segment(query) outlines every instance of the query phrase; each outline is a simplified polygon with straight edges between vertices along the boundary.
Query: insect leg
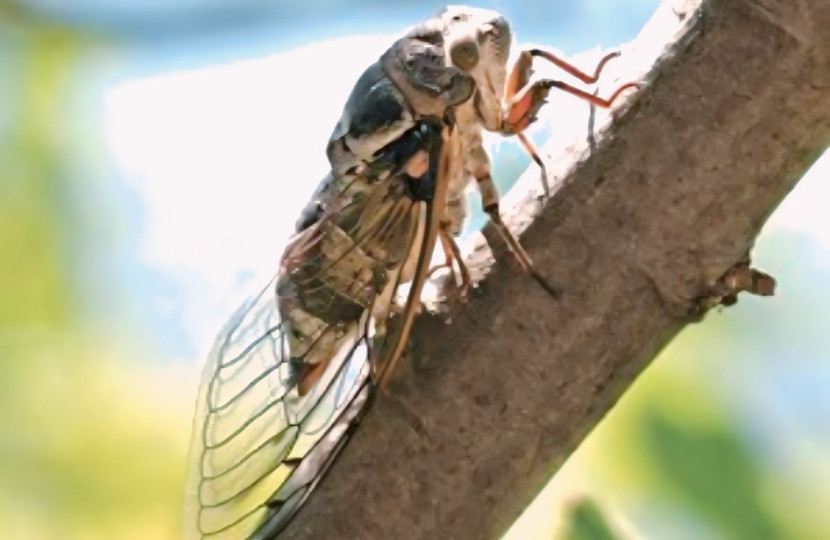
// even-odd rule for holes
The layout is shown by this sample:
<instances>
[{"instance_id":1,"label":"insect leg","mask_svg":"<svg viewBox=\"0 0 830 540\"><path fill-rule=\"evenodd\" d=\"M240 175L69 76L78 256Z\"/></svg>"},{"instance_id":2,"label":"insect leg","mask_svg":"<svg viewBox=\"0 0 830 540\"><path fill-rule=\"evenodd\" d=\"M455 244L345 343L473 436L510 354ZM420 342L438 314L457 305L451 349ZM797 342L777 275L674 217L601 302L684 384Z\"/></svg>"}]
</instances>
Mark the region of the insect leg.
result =
<instances>
[{"instance_id":1,"label":"insect leg","mask_svg":"<svg viewBox=\"0 0 830 540\"><path fill-rule=\"evenodd\" d=\"M532 68L533 57L540 57L544 58L585 83L590 84L596 83L602 70L608 61L620 55L619 51L608 54L600 60L593 75L589 75L551 52L538 49L532 49L521 52L511 71L505 91L505 101L511 108L516 102L515 96L526 92L529 85Z\"/></svg>"},{"instance_id":2,"label":"insect leg","mask_svg":"<svg viewBox=\"0 0 830 540\"><path fill-rule=\"evenodd\" d=\"M456 174L448 180L446 203L443 216L439 225L439 239L441 243L445 259L444 264L430 269L430 274L446 266L450 269L453 284L455 284L455 268L452 261L457 260L462 281L462 288L466 289L470 284L469 274L461 256L460 251L453 237L460 236L468 213L468 204L465 194L465 188L472 180L463 169L459 169Z\"/></svg>"},{"instance_id":3,"label":"insect leg","mask_svg":"<svg viewBox=\"0 0 830 540\"><path fill-rule=\"evenodd\" d=\"M541 171L541 181L545 198L549 197L550 193L545 165L532 143L521 132L532 120L520 128L515 127L519 120L527 115L527 111L523 111L517 117L516 112L520 110L521 105L517 105L514 98L517 92L527 90L531 74L532 58L530 51L522 51L511 70L506 86L503 104L502 121L502 132L517 134L524 149L539 166ZM539 107L544 103L544 95L539 101Z\"/></svg>"},{"instance_id":4,"label":"insect leg","mask_svg":"<svg viewBox=\"0 0 830 540\"><path fill-rule=\"evenodd\" d=\"M608 108L617 96L625 89L639 87L634 83L628 83L617 89L610 99L605 100L560 81L543 80L530 84L533 57L540 57L546 59L576 78L587 84L596 83L606 63L613 58L619 56L620 52L612 52L603 57L596 67L593 75L588 74L552 53L541 49L532 49L521 52L511 71L505 90L503 121L502 131L509 134L519 133L536 120L536 114L553 86L577 96L597 106Z\"/></svg>"},{"instance_id":5,"label":"insect leg","mask_svg":"<svg viewBox=\"0 0 830 540\"><path fill-rule=\"evenodd\" d=\"M587 84L593 84L597 81L603 68L608 61L621 55L618 51L612 52L602 58L595 69L594 74L590 75L573 65L557 56L552 52L539 49L532 49L528 52L531 56L544 58L578 79Z\"/></svg>"},{"instance_id":6,"label":"insect leg","mask_svg":"<svg viewBox=\"0 0 830 540\"><path fill-rule=\"evenodd\" d=\"M477 165L472 171L476 179L482 199L483 208L500 235L507 244L520 266L533 277L548 294L555 298L560 297L560 292L551 285L537 272L531 259L526 252L501 219L499 207L499 195L491 176L489 159L483 148L479 147L471 151L470 159Z\"/></svg>"},{"instance_id":7,"label":"insect leg","mask_svg":"<svg viewBox=\"0 0 830 540\"><path fill-rule=\"evenodd\" d=\"M488 215L502 237L506 242L519 263L525 271L529 273L546 292L555 298L560 298L560 292L545 280L536 270L529 256L501 219L499 212L498 205L494 207L484 208Z\"/></svg>"},{"instance_id":8,"label":"insect leg","mask_svg":"<svg viewBox=\"0 0 830 540\"><path fill-rule=\"evenodd\" d=\"M504 97L504 102L510 104L513 100L515 95L519 92L527 87L529 83L532 70L532 57L529 51L522 51L513 66L508 77Z\"/></svg>"},{"instance_id":9,"label":"insect leg","mask_svg":"<svg viewBox=\"0 0 830 540\"><path fill-rule=\"evenodd\" d=\"M428 279L436 272L444 268L448 268L450 272L452 280L455 281L455 273L453 263L453 254L450 246L445 239L444 224L443 221L439 230L439 238L444 256L444 261L442 264L438 264L429 269L427 276Z\"/></svg>"},{"instance_id":10,"label":"insect leg","mask_svg":"<svg viewBox=\"0 0 830 540\"><path fill-rule=\"evenodd\" d=\"M471 275L464 261L459 247L452 236L445 233L441 233L441 240L448 245L452 255L458 265L461 279L460 289L462 298L466 296L472 284L472 280Z\"/></svg>"},{"instance_id":11,"label":"insect leg","mask_svg":"<svg viewBox=\"0 0 830 540\"><path fill-rule=\"evenodd\" d=\"M521 132L516 134L520 141L523 148L537 164L540 168L541 172L541 181L544 192L544 197L547 198L550 196L550 192L547 174L546 167L533 143Z\"/></svg>"},{"instance_id":12,"label":"insect leg","mask_svg":"<svg viewBox=\"0 0 830 540\"><path fill-rule=\"evenodd\" d=\"M617 97L625 90L639 87L638 83L627 83L618 88L609 99L604 99L584 91L561 81L549 79L541 79L523 89L512 98L511 102L507 103L504 113L502 132L506 134L515 134L519 133L536 120L536 115L548 96L550 88L558 88L592 104L604 108L609 108Z\"/></svg>"},{"instance_id":13,"label":"insect leg","mask_svg":"<svg viewBox=\"0 0 830 540\"><path fill-rule=\"evenodd\" d=\"M567 92L596 106L604 108L610 108L612 104L622 92L630 88L636 89L640 86L636 83L627 83L619 87L608 99L604 99L590 93L584 91L561 81L544 79L537 82L533 86L540 86L550 88L556 88Z\"/></svg>"},{"instance_id":14,"label":"insect leg","mask_svg":"<svg viewBox=\"0 0 830 540\"><path fill-rule=\"evenodd\" d=\"M438 237L441 243L445 258L445 264L434 267L430 270L428 275L444 267L448 267L450 271L450 276L454 286L456 283L456 279L454 261L457 263L461 280L459 287L459 294L461 298L465 298L472 284L472 280L471 275L464 261L459 247L450 233L447 222L442 222L441 227L438 232Z\"/></svg>"}]
</instances>

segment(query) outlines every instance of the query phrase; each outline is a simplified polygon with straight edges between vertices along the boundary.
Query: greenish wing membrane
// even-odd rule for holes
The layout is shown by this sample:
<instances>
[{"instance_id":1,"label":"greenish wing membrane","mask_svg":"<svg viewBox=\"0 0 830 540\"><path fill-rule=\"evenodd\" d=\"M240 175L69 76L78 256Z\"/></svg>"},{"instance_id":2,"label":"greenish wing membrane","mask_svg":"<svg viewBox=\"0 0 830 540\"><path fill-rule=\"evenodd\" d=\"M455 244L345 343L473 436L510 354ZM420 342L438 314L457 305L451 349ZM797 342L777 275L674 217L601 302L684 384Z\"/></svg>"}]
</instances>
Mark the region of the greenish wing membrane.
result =
<instances>
[{"instance_id":1,"label":"greenish wing membrane","mask_svg":"<svg viewBox=\"0 0 830 540\"><path fill-rule=\"evenodd\" d=\"M314 486L315 481L338 448L345 431L365 405L370 383L366 341L356 325L344 340L321 380L305 395L299 396L278 311L275 290L276 276L259 294L251 298L234 314L217 339L203 374L191 452L191 469L188 480L186 517L189 537L214 539L255 537L286 521Z\"/></svg>"},{"instance_id":2,"label":"greenish wing membrane","mask_svg":"<svg viewBox=\"0 0 830 540\"><path fill-rule=\"evenodd\" d=\"M417 126L393 144L378 159L389 163L384 179L359 175L351 180L341 179L342 190L328 202L345 202L337 212L326 212L299 234L309 242L291 251L296 275L281 272L237 310L219 334L205 366L199 390L186 488L185 537L204 539L272 538L284 528L327 470L370 400L374 382L385 367L384 357L405 335L400 323L403 317L394 317L395 292L413 276L411 267L429 263L422 255L427 202L420 199L412 183L423 183L428 191L435 180L435 157L431 151L431 171L422 178L412 178L403 172L408 158L420 149L432 149L441 128ZM323 302L315 334L304 341L300 359L290 357L291 330L280 312L295 304L279 304L278 283L296 298ZM300 392L301 381L321 365L319 378ZM355 281L364 278L360 261L375 261L369 281Z\"/></svg>"}]
</instances>

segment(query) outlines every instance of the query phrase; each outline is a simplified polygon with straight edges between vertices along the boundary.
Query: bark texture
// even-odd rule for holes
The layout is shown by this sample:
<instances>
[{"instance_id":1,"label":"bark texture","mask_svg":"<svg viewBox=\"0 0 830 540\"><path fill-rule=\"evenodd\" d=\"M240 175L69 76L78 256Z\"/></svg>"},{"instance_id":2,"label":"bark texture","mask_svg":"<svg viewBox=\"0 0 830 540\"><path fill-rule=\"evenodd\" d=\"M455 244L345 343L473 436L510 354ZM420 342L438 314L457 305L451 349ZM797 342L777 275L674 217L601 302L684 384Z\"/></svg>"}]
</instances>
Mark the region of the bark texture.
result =
<instances>
[{"instance_id":1,"label":"bark texture","mask_svg":"<svg viewBox=\"0 0 830 540\"><path fill-rule=\"evenodd\" d=\"M564 289L562 299L553 302L530 277L515 271L507 257L494 247L497 263L491 267L471 303L451 311L452 325L430 316L420 316L412 336L413 348L386 393L379 396L347 447L286 532L285 538L436 539L483 539L500 537L666 342L691 320L685 314L719 277L745 257L766 218L830 142L830 3L826 0L710 0L695 10L671 56L656 65L646 78L651 80L586 158L574 167L553 197L526 228L521 240L542 273Z\"/></svg>"}]
</instances>

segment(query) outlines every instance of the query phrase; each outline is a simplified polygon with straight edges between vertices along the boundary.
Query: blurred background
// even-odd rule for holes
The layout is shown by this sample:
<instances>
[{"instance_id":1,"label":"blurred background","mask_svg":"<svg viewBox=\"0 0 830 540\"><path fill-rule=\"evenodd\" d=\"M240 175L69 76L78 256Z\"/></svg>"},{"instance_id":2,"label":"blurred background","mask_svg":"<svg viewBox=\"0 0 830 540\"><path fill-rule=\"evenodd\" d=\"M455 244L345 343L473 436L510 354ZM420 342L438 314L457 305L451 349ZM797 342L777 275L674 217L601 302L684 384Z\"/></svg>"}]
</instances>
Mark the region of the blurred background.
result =
<instances>
[{"instance_id":1,"label":"blurred background","mask_svg":"<svg viewBox=\"0 0 830 540\"><path fill-rule=\"evenodd\" d=\"M438 13L441 2L306 0L300 3L253 0L0 0L0 447L0 537L16 539L171 539L179 536L182 491L193 404L201 365L215 333L240 301L272 273L297 214L326 170L324 146L354 81L402 29ZM830 539L830 315L830 217L826 210L830 156L820 159L770 220L756 246L754 263L779 279L779 292L773 299L742 298L738 304L685 329L642 376L509 533L507 538ZM502 12L521 41L551 44L569 55L632 40L655 9L659 0L478 1L477 5ZM529 164L514 141L497 142L496 176L506 188ZM545 116L533 132L537 142L556 134L555 118Z\"/></svg>"}]
</instances>

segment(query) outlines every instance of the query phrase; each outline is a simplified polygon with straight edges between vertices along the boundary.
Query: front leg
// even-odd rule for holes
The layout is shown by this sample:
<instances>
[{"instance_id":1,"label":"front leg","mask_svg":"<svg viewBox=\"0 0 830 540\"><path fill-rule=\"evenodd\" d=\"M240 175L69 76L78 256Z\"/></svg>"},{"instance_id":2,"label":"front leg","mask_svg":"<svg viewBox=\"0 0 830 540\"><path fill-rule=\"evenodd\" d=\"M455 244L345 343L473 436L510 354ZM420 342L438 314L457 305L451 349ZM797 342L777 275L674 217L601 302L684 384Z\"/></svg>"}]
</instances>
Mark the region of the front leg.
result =
<instances>
[{"instance_id":1,"label":"front leg","mask_svg":"<svg viewBox=\"0 0 830 540\"><path fill-rule=\"evenodd\" d=\"M619 52L612 52L601 59L591 76L550 52L539 49L532 49L521 52L509 76L506 86L502 112L501 132L505 134L514 134L518 136L524 149L539 166L541 171L541 179L545 198L550 196L546 168L537 150L530 141L522 132L537 119L537 113L544 104L551 88L556 87L601 107L608 108L617 96L626 89L638 87L635 83L629 83L617 89L610 99L605 100L559 81L542 80L530 85L533 57L542 57L586 83L593 83L597 81L604 66L611 59L619 56Z\"/></svg>"},{"instance_id":2,"label":"front leg","mask_svg":"<svg viewBox=\"0 0 830 540\"><path fill-rule=\"evenodd\" d=\"M539 49L529 49L521 52L510 73L505 90L505 102L508 108L514 103L517 95L521 93L529 86L530 78L533 72L532 67L533 57L541 57L549 61L558 67L587 84L592 84L598 81L601 72L607 62L621 54L617 52L612 52L603 57L596 67L593 75L589 75L575 66L557 56L552 52Z\"/></svg>"},{"instance_id":3,"label":"front leg","mask_svg":"<svg viewBox=\"0 0 830 540\"><path fill-rule=\"evenodd\" d=\"M561 81L549 79L543 79L535 82L527 87L515 96L512 102L508 104L505 110L502 128L502 132L506 134L519 134L537 119L537 114L542 105L547 104L546 98L551 88L560 89L601 108L610 108L618 96L625 90L639 88L638 83L627 83L618 88L609 99L604 99Z\"/></svg>"}]
</instances>

